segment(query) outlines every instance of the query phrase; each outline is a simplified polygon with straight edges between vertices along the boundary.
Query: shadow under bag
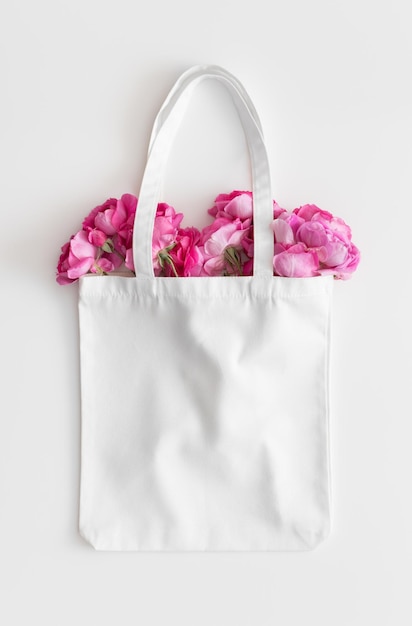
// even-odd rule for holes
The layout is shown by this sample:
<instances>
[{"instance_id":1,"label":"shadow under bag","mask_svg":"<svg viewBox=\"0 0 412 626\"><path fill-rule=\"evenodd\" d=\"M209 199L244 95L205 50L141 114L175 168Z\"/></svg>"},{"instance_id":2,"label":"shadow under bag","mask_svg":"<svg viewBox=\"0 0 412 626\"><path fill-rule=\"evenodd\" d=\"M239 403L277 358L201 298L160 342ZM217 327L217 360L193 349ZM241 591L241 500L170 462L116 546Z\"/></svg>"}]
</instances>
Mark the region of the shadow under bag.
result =
<instances>
[{"instance_id":1,"label":"shadow under bag","mask_svg":"<svg viewBox=\"0 0 412 626\"><path fill-rule=\"evenodd\" d=\"M329 361L329 336L332 277L284 278L273 276L273 208L268 159L256 111L240 82L219 66L194 67L181 76L167 98L156 120L135 218L133 249L136 277L81 277L79 299L81 354L82 426L80 533L98 550L213 551L221 550L244 551L305 550L315 547L329 533L328 379ZM152 257L152 235L160 187L170 147L191 93L202 79L215 79L228 88L245 132L252 166L254 210L254 275L245 277L154 277Z\"/></svg>"}]
</instances>

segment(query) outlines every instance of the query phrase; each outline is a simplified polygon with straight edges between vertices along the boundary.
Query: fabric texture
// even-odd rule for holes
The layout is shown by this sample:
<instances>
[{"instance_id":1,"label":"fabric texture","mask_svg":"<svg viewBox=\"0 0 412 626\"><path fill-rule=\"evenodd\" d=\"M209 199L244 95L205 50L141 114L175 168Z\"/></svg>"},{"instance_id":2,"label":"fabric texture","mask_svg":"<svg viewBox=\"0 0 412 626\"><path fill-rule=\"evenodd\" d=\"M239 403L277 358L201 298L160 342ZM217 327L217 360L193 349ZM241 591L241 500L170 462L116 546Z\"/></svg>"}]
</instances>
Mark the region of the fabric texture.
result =
<instances>
[{"instance_id":1,"label":"fabric texture","mask_svg":"<svg viewBox=\"0 0 412 626\"><path fill-rule=\"evenodd\" d=\"M268 161L257 114L241 84L222 68L208 66L192 68L179 79L156 119L134 227L134 259L137 278L84 276L80 281L79 297L82 401L82 428L80 532L97 550L189 550L305 550L315 547L329 532L330 487L329 482L328 415L329 333L333 277L283 278L273 276L273 235L270 226L273 215ZM254 276L247 277L154 278L150 246L162 175L169 148L191 91L204 78L218 79L229 89L245 130L252 164L255 238Z\"/></svg>"}]
</instances>

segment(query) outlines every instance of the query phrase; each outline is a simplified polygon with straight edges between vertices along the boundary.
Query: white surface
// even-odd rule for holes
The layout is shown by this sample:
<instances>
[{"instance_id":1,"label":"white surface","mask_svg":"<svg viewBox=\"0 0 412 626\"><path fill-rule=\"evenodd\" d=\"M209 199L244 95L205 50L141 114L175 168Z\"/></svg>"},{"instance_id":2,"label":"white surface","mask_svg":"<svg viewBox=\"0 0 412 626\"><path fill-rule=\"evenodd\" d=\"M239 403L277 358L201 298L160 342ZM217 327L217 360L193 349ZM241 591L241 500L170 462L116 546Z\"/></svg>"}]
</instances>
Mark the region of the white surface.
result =
<instances>
[{"instance_id":1,"label":"white surface","mask_svg":"<svg viewBox=\"0 0 412 626\"><path fill-rule=\"evenodd\" d=\"M1 259L2 308L1 318L2 374L0 452L0 622L6 626L96 624L265 625L408 626L412 620L410 598L412 554L411 452L412 416L410 397L411 357L409 242L411 228L412 112L410 9L408 0L387 2L369 0L265 2L211 0L202 4L183 0L141 3L130 1L64 0L5 0L0 9L2 228ZM79 402L76 288L54 285L54 270L59 248L93 206L109 196L138 190L147 142L155 112L178 73L194 63L218 63L233 72L246 85L261 115L272 164L274 197L288 209L310 201L345 218L364 256L357 274L350 282L335 284L332 374L332 429L334 525L330 539L315 551L303 554L156 555L95 553L77 534L79 459ZM247 181L245 161L237 157L242 144L223 93L218 103L203 85L177 144L166 197L184 210L197 204L201 213L210 203L209 196ZM207 149L207 138L213 137L215 150ZM202 127L194 126L203 115Z\"/></svg>"}]
</instances>

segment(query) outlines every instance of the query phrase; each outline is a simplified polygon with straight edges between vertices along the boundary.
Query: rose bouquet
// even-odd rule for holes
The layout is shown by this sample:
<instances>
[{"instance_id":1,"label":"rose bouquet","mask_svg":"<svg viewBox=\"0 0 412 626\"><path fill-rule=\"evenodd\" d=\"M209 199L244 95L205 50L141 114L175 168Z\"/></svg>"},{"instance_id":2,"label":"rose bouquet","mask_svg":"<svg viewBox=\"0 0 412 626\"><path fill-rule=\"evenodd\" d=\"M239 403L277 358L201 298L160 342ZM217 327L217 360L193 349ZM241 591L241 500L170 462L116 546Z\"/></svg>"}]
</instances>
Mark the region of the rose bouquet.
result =
<instances>
[{"instance_id":1,"label":"rose bouquet","mask_svg":"<svg viewBox=\"0 0 412 626\"><path fill-rule=\"evenodd\" d=\"M248 191L234 191L229 194L218 194L213 207L207 212L215 219L201 231L194 227L182 228L183 213L177 213L173 207L165 203L158 204L155 220L152 245L153 265L156 276L184 277L197 276L250 276L253 272L253 216L252 193ZM274 275L285 277L307 277L331 274L338 279L348 279L359 264L360 252L353 243L349 226L341 219L313 205L308 204L289 212L273 202L274 257L273 261ZM115 272L122 275L134 275L132 246L134 218L138 201L132 194L125 194L119 199L110 199L93 209L83 222L82 227L62 248L57 270L57 283L62 284L72 283L87 273L105 275Z\"/></svg>"}]
</instances>

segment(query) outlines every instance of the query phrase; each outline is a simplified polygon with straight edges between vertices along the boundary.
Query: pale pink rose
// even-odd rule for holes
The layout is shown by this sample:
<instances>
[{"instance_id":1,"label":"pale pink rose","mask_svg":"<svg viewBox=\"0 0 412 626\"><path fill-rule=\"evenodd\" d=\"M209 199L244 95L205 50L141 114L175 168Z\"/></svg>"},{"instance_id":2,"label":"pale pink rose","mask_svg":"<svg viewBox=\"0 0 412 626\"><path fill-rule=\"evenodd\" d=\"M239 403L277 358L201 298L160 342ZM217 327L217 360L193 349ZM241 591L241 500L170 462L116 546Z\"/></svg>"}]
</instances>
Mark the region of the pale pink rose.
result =
<instances>
[{"instance_id":1,"label":"pale pink rose","mask_svg":"<svg viewBox=\"0 0 412 626\"><path fill-rule=\"evenodd\" d=\"M275 241L279 243L285 243L290 244L297 241L296 236L297 231L304 222L304 219L298 216L292 212L292 213L285 210L282 210L274 220L272 227L275 235Z\"/></svg>"},{"instance_id":2,"label":"pale pink rose","mask_svg":"<svg viewBox=\"0 0 412 626\"><path fill-rule=\"evenodd\" d=\"M201 248L205 261L203 274L213 276L224 274L239 275L243 274L243 270L242 266L245 260L243 253L242 241L246 234L247 230L242 229L242 223L238 218L232 221L225 220L219 217L214 223L215 229L208 227L206 230L209 236L205 238L203 233L202 237L203 245Z\"/></svg>"},{"instance_id":3,"label":"pale pink rose","mask_svg":"<svg viewBox=\"0 0 412 626\"><path fill-rule=\"evenodd\" d=\"M305 222L299 227L297 235L298 235L299 241L303 242L307 247L312 248L317 248L325 246L328 244L328 238L327 233L323 225L319 222L313 221Z\"/></svg>"},{"instance_id":4,"label":"pale pink rose","mask_svg":"<svg viewBox=\"0 0 412 626\"><path fill-rule=\"evenodd\" d=\"M226 225L232 223L233 220L230 220L225 217L217 217L212 223L202 229L201 234L200 244L203 245L208 240L209 240L212 235L221 228ZM236 222L241 225L240 221Z\"/></svg>"},{"instance_id":5,"label":"pale pink rose","mask_svg":"<svg viewBox=\"0 0 412 626\"><path fill-rule=\"evenodd\" d=\"M230 221L240 222L242 230L247 231L242 239L242 246L243 250L239 250L243 269L242 270L242 275L245 270L245 264L253 255L254 246L253 243L253 196L252 192L235 190L228 194L220 194L216 197L214 206L208 212L215 217L213 224L203 229L202 234L203 241L209 238L213 232ZM250 264L248 264L245 271L249 271Z\"/></svg>"},{"instance_id":6,"label":"pale pink rose","mask_svg":"<svg viewBox=\"0 0 412 626\"><path fill-rule=\"evenodd\" d=\"M358 248L353 244L349 248L347 257L344 263L340 265L336 265L333 269L334 269L334 278L341 279L345 280L350 278L352 274L357 268L359 264L360 260L360 252Z\"/></svg>"},{"instance_id":7,"label":"pale pink rose","mask_svg":"<svg viewBox=\"0 0 412 626\"><path fill-rule=\"evenodd\" d=\"M345 241L350 241L352 236L350 227L339 217L335 217L329 212L322 210L315 205L304 205L299 208L294 209L293 213L304 219L305 222L318 222L322 224L325 229L338 235Z\"/></svg>"},{"instance_id":8,"label":"pale pink rose","mask_svg":"<svg viewBox=\"0 0 412 626\"><path fill-rule=\"evenodd\" d=\"M352 274L358 267L360 260L360 250L353 244L347 246L336 242L336 243L328 245L328 255L322 265L319 273L322 275L332 274L337 279L341 279L345 280L350 278Z\"/></svg>"},{"instance_id":9,"label":"pale pink rose","mask_svg":"<svg viewBox=\"0 0 412 626\"><path fill-rule=\"evenodd\" d=\"M222 274L251 275L253 266L249 262L253 255L253 249L254 245L252 220L248 218L243 221L239 218L219 216L213 222L213 223L203 229L201 235L201 249L205 260L205 264L201 275L217 275ZM230 248L229 252L225 253L226 248ZM230 242L226 243L229 236ZM233 192L238 194L245 192ZM214 260L211 258L215 256Z\"/></svg>"},{"instance_id":10,"label":"pale pink rose","mask_svg":"<svg viewBox=\"0 0 412 626\"><path fill-rule=\"evenodd\" d=\"M296 240L305 244L308 248L316 251L320 262L319 274L334 274L336 278L348 279L358 265L360 258L360 253L351 240L351 231L348 225L340 218L334 217L331 213L321 210L315 205L305 205L293 211L296 216L305 220L296 233Z\"/></svg>"},{"instance_id":11,"label":"pale pink rose","mask_svg":"<svg viewBox=\"0 0 412 626\"><path fill-rule=\"evenodd\" d=\"M205 252L208 257L214 257L222 253L225 248L229 246L240 246L241 243L246 231L241 228L241 223L236 220L235 221L226 223L214 231L209 238L205 241L204 246Z\"/></svg>"},{"instance_id":12,"label":"pale pink rose","mask_svg":"<svg viewBox=\"0 0 412 626\"><path fill-rule=\"evenodd\" d=\"M166 257L169 252L167 249L175 245L180 224L183 218L183 213L177 213L173 207L165 203L159 203L157 208L154 226L152 245L153 264L155 273L158 277L164 273L159 257L159 253ZM136 206L135 202L129 201L129 203L123 202L129 210L125 229L120 231L121 241L125 243L122 253L125 259L125 267L134 272L133 245L133 229ZM123 201L125 196L121 196Z\"/></svg>"},{"instance_id":13,"label":"pale pink rose","mask_svg":"<svg viewBox=\"0 0 412 626\"><path fill-rule=\"evenodd\" d=\"M286 277L307 277L316 276L318 272L319 261L316 252L307 249L305 245L301 243L292 246L285 250L275 254L273 263L275 275Z\"/></svg>"}]
</instances>

